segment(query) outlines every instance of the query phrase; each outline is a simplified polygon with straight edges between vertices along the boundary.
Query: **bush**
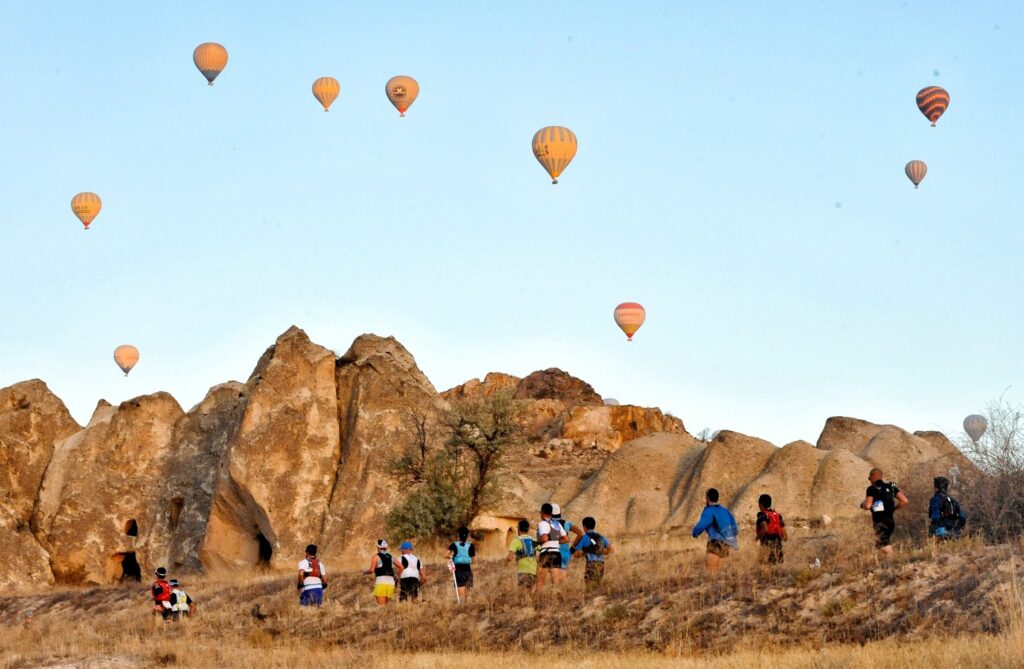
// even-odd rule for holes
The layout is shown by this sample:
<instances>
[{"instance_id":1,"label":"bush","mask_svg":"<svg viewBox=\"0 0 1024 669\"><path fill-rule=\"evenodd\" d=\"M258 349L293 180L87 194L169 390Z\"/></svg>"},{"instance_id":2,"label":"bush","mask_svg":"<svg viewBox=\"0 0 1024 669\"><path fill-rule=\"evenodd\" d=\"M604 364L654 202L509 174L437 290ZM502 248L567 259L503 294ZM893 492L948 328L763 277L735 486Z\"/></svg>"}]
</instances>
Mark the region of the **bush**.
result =
<instances>
[{"instance_id":1,"label":"bush","mask_svg":"<svg viewBox=\"0 0 1024 669\"><path fill-rule=\"evenodd\" d=\"M972 532L980 532L987 541L1002 542L1024 536L1024 407L1006 403L1001 399L990 404L986 411L988 430L976 443L965 437L961 439L960 448L978 467L978 471L967 473L963 478L961 504L968 517L968 529Z\"/></svg>"}]
</instances>

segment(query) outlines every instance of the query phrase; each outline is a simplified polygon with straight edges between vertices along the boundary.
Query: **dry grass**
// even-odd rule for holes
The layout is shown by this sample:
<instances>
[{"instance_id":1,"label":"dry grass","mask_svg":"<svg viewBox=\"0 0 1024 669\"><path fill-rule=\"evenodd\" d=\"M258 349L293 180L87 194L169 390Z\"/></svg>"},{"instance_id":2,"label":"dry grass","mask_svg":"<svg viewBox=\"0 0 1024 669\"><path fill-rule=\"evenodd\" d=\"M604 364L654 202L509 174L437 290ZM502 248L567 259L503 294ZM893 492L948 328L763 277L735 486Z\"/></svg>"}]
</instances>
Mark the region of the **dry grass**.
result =
<instances>
[{"instance_id":1,"label":"dry grass","mask_svg":"<svg viewBox=\"0 0 1024 669\"><path fill-rule=\"evenodd\" d=\"M187 588L201 603L200 615L184 624L164 625L150 616L144 586L54 590L33 595L0 599L0 668L76 666L309 667L345 666L396 667L526 666L545 661L600 667L833 667L944 666L999 667L1024 666L1024 602L1021 585L1021 546L987 547L967 544L904 551L882 565L856 532L849 536L837 529L829 534L798 533L787 551L787 566L766 575L756 568L756 552L748 546L718 579L706 579L693 540L672 537L627 544L610 560L605 588L598 596L585 595L578 566L562 589L535 599L514 591L511 565L486 562L477 571L478 587L469 604L455 607L449 581L437 570L420 603L377 608L370 599L370 581L354 574L361 564L338 570L323 610L300 610L290 575L251 573L229 578L199 577L186 581ZM260 622L249 613L256 603L268 617ZM807 566L814 557L822 561L821 569Z\"/></svg>"}]
</instances>

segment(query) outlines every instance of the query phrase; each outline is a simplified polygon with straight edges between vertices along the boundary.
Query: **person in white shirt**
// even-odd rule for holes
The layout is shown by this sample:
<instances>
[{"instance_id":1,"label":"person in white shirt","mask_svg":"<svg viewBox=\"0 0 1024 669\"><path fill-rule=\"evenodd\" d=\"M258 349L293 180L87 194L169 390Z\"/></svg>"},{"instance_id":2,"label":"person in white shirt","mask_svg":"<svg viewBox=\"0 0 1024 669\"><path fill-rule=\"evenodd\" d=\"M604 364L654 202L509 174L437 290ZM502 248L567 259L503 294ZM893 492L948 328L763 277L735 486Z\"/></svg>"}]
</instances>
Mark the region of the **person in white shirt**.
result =
<instances>
[{"instance_id":1,"label":"person in white shirt","mask_svg":"<svg viewBox=\"0 0 1024 669\"><path fill-rule=\"evenodd\" d=\"M546 503L541 506L541 519L537 527L537 542L539 546L537 573L536 592L540 592L545 582L549 580L558 583L564 581L566 573L562 568L561 544L568 543L568 535L557 519L553 518L553 509L552 504Z\"/></svg>"},{"instance_id":2,"label":"person in white shirt","mask_svg":"<svg viewBox=\"0 0 1024 669\"><path fill-rule=\"evenodd\" d=\"M297 587L300 591L300 606L321 606L323 598L323 589L327 587L326 569L317 556L318 549L316 545L311 544L306 547L305 554L305 559L299 562Z\"/></svg>"},{"instance_id":3,"label":"person in white shirt","mask_svg":"<svg viewBox=\"0 0 1024 669\"><path fill-rule=\"evenodd\" d=\"M414 547L411 541L405 541L400 545L401 555L399 559L401 567L399 601L418 600L420 586L426 583L426 575L424 567L420 559L413 554Z\"/></svg>"}]
</instances>

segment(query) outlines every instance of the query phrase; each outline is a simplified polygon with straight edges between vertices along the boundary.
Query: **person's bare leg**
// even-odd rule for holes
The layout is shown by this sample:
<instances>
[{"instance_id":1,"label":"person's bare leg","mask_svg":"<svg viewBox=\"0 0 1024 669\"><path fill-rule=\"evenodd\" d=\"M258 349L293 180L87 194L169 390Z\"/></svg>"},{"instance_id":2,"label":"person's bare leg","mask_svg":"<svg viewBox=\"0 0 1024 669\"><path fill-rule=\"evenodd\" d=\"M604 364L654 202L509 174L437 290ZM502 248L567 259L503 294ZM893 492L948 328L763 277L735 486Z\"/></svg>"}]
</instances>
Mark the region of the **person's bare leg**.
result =
<instances>
[{"instance_id":1,"label":"person's bare leg","mask_svg":"<svg viewBox=\"0 0 1024 669\"><path fill-rule=\"evenodd\" d=\"M716 574L720 570L722 563L722 558L719 556L712 553L707 553L706 562L707 570L709 574Z\"/></svg>"}]
</instances>

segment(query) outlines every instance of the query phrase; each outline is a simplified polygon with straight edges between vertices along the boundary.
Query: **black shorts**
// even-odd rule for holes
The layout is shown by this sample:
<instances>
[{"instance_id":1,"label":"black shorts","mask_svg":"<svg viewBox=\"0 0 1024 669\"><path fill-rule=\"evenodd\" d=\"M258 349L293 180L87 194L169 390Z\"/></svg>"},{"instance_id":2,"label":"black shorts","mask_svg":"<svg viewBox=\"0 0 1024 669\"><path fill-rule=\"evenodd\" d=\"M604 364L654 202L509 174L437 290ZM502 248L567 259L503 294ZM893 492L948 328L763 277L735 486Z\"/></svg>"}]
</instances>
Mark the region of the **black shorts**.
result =
<instances>
[{"instance_id":1,"label":"black shorts","mask_svg":"<svg viewBox=\"0 0 1024 669\"><path fill-rule=\"evenodd\" d=\"M562 557L559 550L548 550L540 553L538 557L538 568L543 569L561 569L562 565Z\"/></svg>"},{"instance_id":2,"label":"black shorts","mask_svg":"<svg viewBox=\"0 0 1024 669\"><path fill-rule=\"evenodd\" d=\"M456 565L455 576L456 583L458 587L465 587L469 588L473 587L473 573L469 565Z\"/></svg>"},{"instance_id":3,"label":"black shorts","mask_svg":"<svg viewBox=\"0 0 1024 669\"><path fill-rule=\"evenodd\" d=\"M876 537L875 548L882 548L891 545L891 539L895 529L895 523L893 519L878 519L873 521L873 526Z\"/></svg>"},{"instance_id":4,"label":"black shorts","mask_svg":"<svg viewBox=\"0 0 1024 669\"><path fill-rule=\"evenodd\" d=\"M409 599L415 600L418 599L420 582L419 578L409 577L409 578L400 578L400 588L399 601L405 601Z\"/></svg>"}]
</instances>

